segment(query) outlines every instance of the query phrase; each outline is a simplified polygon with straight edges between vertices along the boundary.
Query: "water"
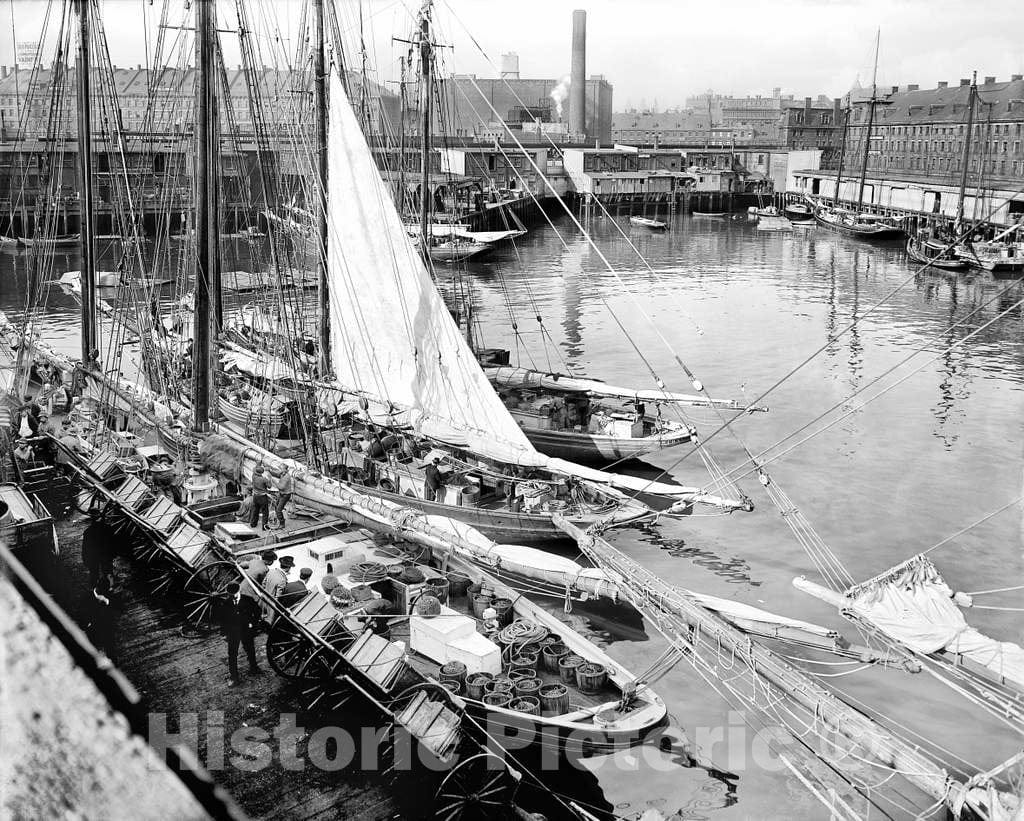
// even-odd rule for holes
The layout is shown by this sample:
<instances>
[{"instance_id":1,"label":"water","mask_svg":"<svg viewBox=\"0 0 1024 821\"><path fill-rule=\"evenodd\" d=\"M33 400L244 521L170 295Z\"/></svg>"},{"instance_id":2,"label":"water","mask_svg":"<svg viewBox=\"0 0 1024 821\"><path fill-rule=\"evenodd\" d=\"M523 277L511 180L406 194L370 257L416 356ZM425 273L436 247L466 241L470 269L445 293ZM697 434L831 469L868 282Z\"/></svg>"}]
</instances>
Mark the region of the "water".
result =
<instances>
[{"instance_id":1,"label":"water","mask_svg":"<svg viewBox=\"0 0 1024 821\"><path fill-rule=\"evenodd\" d=\"M912 275L900 247L874 247L813 228L782 234L759 232L745 220L706 219L677 215L665 235L630 228L626 216L614 217L654 269L648 271L607 218L592 219L589 228L617 278L567 219L532 232L519 243L471 267L477 316L487 344L517 349L509 317L510 306L518 322L521 362L555 370L571 367L619 385L654 386L646 362L673 390L692 390L669 345L715 396L751 401L818 349L825 349L764 399L771 412L743 417L733 426L740 439L757 454L862 387L920 346L925 352L853 401L853 414L767 467L855 578L866 579L936 543L1020 495L1022 482L1021 421L1024 404L1024 339L1020 309L995 318L1024 296L1020 287L987 276ZM656 685L669 704L679 741L671 750L593 761L608 806L629 817L651 805L678 818L821 818L823 810L788 772L771 772L753 761L754 741L727 705L682 663ZM857 635L839 615L790 586L797 574L816 579L813 566L753 477L741 482L758 506L755 513L665 521L655 530L625 530L609 535L616 545L670 582L832 627L855 639ZM983 770L1011 756L1021 740L964 700L921 675L874 669L826 681L957 753ZM1024 583L1021 509L1016 505L937 550L931 556L954 589L973 591ZM644 670L664 645L652 630L647 638L573 615L573 621L593 633L617 660L634 670ZM72 354L78 348L75 306L54 288L42 328ZM0 309L16 313L24 308L25 256L5 250L0 256ZM1019 611L974 610L967 613L973 625L1001 639L1024 641ZM674 466L686 448L646 459L682 480L701 483L707 476L692 458ZM730 468L744 463L743 450L724 433L708 444L719 463ZM979 598L978 603L1022 608L1020 592ZM868 402L879 390L923 364L899 386ZM947 352L949 345L987 324L977 336ZM715 419L704 413L700 428L707 436ZM679 753L685 741L702 768ZM614 317L622 323L645 359L636 353ZM857 317L855 329L839 335Z\"/></svg>"}]
</instances>

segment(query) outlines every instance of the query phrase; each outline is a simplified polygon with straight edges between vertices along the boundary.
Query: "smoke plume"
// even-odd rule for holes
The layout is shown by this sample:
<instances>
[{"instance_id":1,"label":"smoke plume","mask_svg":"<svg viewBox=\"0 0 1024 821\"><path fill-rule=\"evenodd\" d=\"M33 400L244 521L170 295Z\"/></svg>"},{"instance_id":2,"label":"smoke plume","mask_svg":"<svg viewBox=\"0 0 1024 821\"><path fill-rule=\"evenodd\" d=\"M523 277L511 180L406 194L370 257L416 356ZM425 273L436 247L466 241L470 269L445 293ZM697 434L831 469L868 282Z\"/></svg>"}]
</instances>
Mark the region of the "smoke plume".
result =
<instances>
[{"instance_id":1,"label":"smoke plume","mask_svg":"<svg viewBox=\"0 0 1024 821\"><path fill-rule=\"evenodd\" d=\"M556 107L557 116L561 119L563 112L563 102L567 99L571 83L571 79L570 75L564 75L555 88L551 91L549 95L554 102Z\"/></svg>"}]
</instances>

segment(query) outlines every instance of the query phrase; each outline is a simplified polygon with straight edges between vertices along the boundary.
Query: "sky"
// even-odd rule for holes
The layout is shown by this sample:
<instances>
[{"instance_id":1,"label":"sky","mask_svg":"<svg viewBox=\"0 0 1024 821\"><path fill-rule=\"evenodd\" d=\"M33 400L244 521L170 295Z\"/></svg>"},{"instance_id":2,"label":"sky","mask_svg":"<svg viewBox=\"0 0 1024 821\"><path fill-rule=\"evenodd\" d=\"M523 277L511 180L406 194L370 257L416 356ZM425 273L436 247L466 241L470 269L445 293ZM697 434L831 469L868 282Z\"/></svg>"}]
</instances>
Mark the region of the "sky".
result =
<instances>
[{"instance_id":1,"label":"sky","mask_svg":"<svg viewBox=\"0 0 1024 821\"><path fill-rule=\"evenodd\" d=\"M522 77L560 78L569 72L572 9L581 8L588 11L587 74L603 74L614 87L615 108L656 104L662 109L684 103L686 96L712 89L718 93L770 95L776 85L797 96L840 96L857 81L870 84L876 31L881 31L878 83L882 87L915 83L927 89L943 79L953 84L973 71L1002 80L1024 70L1024 0L718 0L700 3L684 0L436 0L436 35L447 71L496 77L503 52L517 52ZM397 79L397 58L405 47L391 38L408 37L419 0L337 0L339 24L353 45L358 42L360 10L371 76L383 83ZM130 66L146 61L147 43L152 50L161 0L99 0L113 63ZM0 63L14 63L13 36L19 41L38 39L48 0L0 0ZM274 18L283 42L290 42L299 28L302 0L246 0L256 28L267 30L266 20ZM220 0L220 21L226 30L234 25L233 2ZM185 0L171 0L171 20L181 23ZM225 51L231 64L237 63L237 49L225 32ZM358 63L358 46L350 45L349 63Z\"/></svg>"}]
</instances>

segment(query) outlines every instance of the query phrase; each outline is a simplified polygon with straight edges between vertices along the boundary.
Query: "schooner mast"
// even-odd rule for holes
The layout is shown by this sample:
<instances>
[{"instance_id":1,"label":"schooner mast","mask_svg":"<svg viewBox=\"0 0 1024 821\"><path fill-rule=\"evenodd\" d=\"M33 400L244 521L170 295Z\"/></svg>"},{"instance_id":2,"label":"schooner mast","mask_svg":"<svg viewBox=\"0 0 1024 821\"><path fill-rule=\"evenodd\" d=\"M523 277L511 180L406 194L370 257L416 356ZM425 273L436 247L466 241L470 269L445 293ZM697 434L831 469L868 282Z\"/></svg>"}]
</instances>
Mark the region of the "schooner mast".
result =
<instances>
[{"instance_id":1,"label":"schooner mast","mask_svg":"<svg viewBox=\"0 0 1024 821\"><path fill-rule=\"evenodd\" d=\"M977 94L977 88L976 81L977 73L973 72L969 93L966 131L959 189L957 211L954 226L955 231L959 233L964 217L964 204L968 175L968 171L973 125L975 103Z\"/></svg>"},{"instance_id":2,"label":"schooner mast","mask_svg":"<svg viewBox=\"0 0 1024 821\"><path fill-rule=\"evenodd\" d=\"M870 151L870 147L877 93L877 74L880 39L880 28L876 35L876 45L872 84L872 92L869 104L869 112L864 145L864 153L858 195L857 211L861 212L863 205L863 199Z\"/></svg>"},{"instance_id":3,"label":"schooner mast","mask_svg":"<svg viewBox=\"0 0 1024 821\"><path fill-rule=\"evenodd\" d=\"M78 165L80 197L81 311L82 326L81 359L83 367L90 369L98 365L97 298L96 293L93 180L92 175L92 149L90 39L90 0L77 0L76 5L79 18L79 46L77 79L78 139Z\"/></svg>"},{"instance_id":4,"label":"schooner mast","mask_svg":"<svg viewBox=\"0 0 1024 821\"><path fill-rule=\"evenodd\" d=\"M314 36L315 42L313 55L316 163L317 175L317 206L315 210L318 242L317 269L319 320L318 338L320 359L319 371L321 378L326 378L331 370L330 296L328 279L327 252L328 237L327 208L328 157L327 150L327 100L324 19L324 0L313 0Z\"/></svg>"},{"instance_id":5,"label":"schooner mast","mask_svg":"<svg viewBox=\"0 0 1024 821\"><path fill-rule=\"evenodd\" d=\"M432 236L430 222L431 199L429 187L431 128L431 121L432 45L430 39L430 5L428 1L421 12L420 27L421 87L422 109L421 148L420 236L426 259L429 259L428 251L431 245Z\"/></svg>"},{"instance_id":6,"label":"schooner mast","mask_svg":"<svg viewBox=\"0 0 1024 821\"><path fill-rule=\"evenodd\" d=\"M220 296L219 267L219 235L217 189L214 177L218 169L217 158L218 150L216 98L214 93L215 21L215 0L198 0L196 7L197 122L196 127L197 156L195 189L196 193L196 274L194 320L194 344L192 356L194 430L201 432L208 431L212 407L217 407L214 375L217 362L213 343L217 333L217 315Z\"/></svg>"}]
</instances>

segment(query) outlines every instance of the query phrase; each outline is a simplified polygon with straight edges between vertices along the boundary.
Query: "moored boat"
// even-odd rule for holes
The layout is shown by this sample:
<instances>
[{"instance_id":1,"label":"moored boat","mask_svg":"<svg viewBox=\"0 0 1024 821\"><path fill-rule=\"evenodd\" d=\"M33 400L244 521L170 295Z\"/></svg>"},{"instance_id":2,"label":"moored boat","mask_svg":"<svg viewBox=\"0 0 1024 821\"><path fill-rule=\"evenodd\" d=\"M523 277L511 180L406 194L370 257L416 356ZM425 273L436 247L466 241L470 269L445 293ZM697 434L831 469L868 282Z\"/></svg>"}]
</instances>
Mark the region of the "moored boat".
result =
<instances>
[{"instance_id":1,"label":"moored boat","mask_svg":"<svg viewBox=\"0 0 1024 821\"><path fill-rule=\"evenodd\" d=\"M794 223L801 222L814 222L814 214L813 210L808 204L799 202L789 202L784 209L784 214L787 219Z\"/></svg>"},{"instance_id":2,"label":"moored boat","mask_svg":"<svg viewBox=\"0 0 1024 821\"><path fill-rule=\"evenodd\" d=\"M77 247L81 243L81 238L80 234L70 234L51 237L17 237L18 244L24 247L71 248Z\"/></svg>"},{"instance_id":3,"label":"moored boat","mask_svg":"<svg viewBox=\"0 0 1024 821\"><path fill-rule=\"evenodd\" d=\"M814 217L818 224L835 231L871 241L892 241L900 239L904 234L903 227L890 218L884 217L866 212L839 207L819 206L814 213Z\"/></svg>"},{"instance_id":4,"label":"moored boat","mask_svg":"<svg viewBox=\"0 0 1024 821\"><path fill-rule=\"evenodd\" d=\"M666 230L668 226L666 222L652 219L641 216L631 216L629 219L630 223L637 226L647 228L653 231L657 231Z\"/></svg>"},{"instance_id":5,"label":"moored boat","mask_svg":"<svg viewBox=\"0 0 1024 821\"><path fill-rule=\"evenodd\" d=\"M967 262L957 257L955 253L955 247L934 239L919 236L908 238L906 246L907 255L916 262L935 268L946 270L961 270L967 268Z\"/></svg>"}]
</instances>

